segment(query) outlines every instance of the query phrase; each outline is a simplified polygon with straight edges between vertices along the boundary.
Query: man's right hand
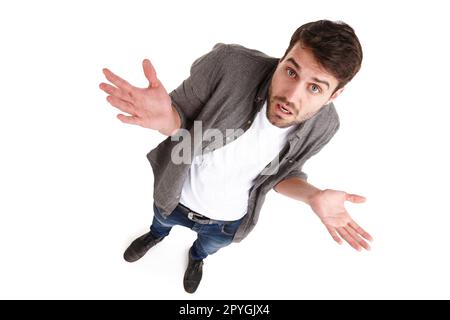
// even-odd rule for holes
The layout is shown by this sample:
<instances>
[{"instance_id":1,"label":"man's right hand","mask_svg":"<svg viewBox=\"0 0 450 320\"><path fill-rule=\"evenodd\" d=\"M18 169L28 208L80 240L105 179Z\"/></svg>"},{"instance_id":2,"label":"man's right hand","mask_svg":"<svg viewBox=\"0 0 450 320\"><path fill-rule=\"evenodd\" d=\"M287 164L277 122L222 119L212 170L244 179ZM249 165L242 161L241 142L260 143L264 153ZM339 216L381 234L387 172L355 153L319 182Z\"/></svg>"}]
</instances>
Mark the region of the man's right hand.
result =
<instances>
[{"instance_id":1,"label":"man's right hand","mask_svg":"<svg viewBox=\"0 0 450 320\"><path fill-rule=\"evenodd\" d=\"M100 83L100 88L108 94L107 100L111 105L130 115L118 114L117 118L124 123L138 125L147 128L157 130L166 135L173 135L180 127L180 118L176 109L172 106L171 99L161 82L158 79L154 67L148 59L143 60L144 73L149 82L148 88L139 88L135 87L106 68L102 70L106 77L113 85L105 83Z\"/></svg>"}]
</instances>

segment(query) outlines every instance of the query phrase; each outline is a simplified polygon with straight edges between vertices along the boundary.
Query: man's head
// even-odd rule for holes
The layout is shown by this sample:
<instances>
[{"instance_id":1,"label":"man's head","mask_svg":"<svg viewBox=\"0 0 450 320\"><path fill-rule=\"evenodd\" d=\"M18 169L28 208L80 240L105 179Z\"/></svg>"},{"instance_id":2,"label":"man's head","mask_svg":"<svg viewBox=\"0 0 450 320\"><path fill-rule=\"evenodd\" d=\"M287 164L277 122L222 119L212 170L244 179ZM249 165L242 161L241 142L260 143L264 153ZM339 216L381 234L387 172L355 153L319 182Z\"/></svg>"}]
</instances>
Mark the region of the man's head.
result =
<instances>
[{"instance_id":1,"label":"man's head","mask_svg":"<svg viewBox=\"0 0 450 320\"><path fill-rule=\"evenodd\" d=\"M291 38L290 44L284 55L280 60L272 78L269 90L269 98L267 110L267 117L272 124L282 128L297 124L310 118L319 111L321 107L331 102L340 95L346 85L360 69L363 55L360 43L352 28L343 22L333 22L326 19L301 25L294 33Z\"/></svg>"}]
</instances>

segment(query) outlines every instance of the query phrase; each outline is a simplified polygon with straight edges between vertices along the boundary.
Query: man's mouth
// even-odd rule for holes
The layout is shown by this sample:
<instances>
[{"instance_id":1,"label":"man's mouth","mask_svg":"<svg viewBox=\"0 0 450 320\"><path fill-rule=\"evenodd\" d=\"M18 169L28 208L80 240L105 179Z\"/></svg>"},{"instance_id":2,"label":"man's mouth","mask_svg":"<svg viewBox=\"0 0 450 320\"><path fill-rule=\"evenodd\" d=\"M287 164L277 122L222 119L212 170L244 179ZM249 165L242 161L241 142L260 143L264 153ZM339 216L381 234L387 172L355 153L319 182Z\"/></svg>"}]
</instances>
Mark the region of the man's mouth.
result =
<instances>
[{"instance_id":1,"label":"man's mouth","mask_svg":"<svg viewBox=\"0 0 450 320\"><path fill-rule=\"evenodd\" d=\"M276 105L276 109L283 114L288 115L292 115L292 113L290 109L286 106L282 104L278 103Z\"/></svg>"}]
</instances>

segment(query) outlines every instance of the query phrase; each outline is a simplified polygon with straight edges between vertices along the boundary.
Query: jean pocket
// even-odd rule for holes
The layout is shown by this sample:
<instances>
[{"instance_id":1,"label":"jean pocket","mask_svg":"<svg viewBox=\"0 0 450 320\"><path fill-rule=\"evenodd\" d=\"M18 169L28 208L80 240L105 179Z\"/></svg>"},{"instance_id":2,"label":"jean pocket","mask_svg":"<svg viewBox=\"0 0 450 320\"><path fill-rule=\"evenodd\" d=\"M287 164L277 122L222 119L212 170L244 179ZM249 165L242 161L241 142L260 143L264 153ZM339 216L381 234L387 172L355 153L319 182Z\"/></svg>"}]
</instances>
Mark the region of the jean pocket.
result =
<instances>
[{"instance_id":1,"label":"jean pocket","mask_svg":"<svg viewBox=\"0 0 450 320\"><path fill-rule=\"evenodd\" d=\"M234 236L236 232L239 225L238 223L234 222L232 223L227 223L222 225L221 228L221 232L225 235L232 237Z\"/></svg>"}]
</instances>

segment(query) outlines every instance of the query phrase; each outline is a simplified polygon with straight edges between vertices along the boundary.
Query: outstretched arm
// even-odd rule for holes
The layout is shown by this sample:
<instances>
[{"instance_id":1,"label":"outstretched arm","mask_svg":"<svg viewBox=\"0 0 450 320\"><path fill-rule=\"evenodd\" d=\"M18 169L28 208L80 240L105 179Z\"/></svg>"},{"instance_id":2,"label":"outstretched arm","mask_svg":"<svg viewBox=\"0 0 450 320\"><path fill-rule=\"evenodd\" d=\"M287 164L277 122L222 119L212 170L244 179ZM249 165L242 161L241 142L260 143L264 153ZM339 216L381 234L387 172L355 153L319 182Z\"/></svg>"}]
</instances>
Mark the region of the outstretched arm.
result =
<instances>
[{"instance_id":1,"label":"outstretched arm","mask_svg":"<svg viewBox=\"0 0 450 320\"><path fill-rule=\"evenodd\" d=\"M307 203L317 215L325 226L332 237L335 241L341 244L343 239L351 245L355 249L359 251L363 248L370 251L370 246L364 239L372 241L372 237L353 220L347 211L344 205L345 200L355 203L361 203L365 201L364 197L353 194L349 194L343 191L333 190L329 189L321 190L298 177L294 177L282 181L274 187L276 191L291 198Z\"/></svg>"}]
</instances>

